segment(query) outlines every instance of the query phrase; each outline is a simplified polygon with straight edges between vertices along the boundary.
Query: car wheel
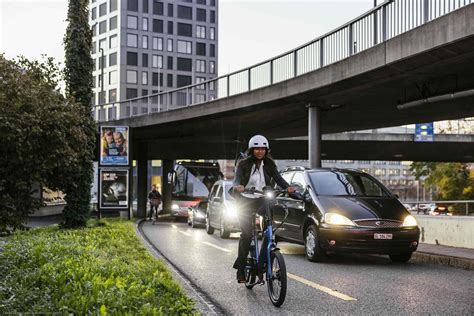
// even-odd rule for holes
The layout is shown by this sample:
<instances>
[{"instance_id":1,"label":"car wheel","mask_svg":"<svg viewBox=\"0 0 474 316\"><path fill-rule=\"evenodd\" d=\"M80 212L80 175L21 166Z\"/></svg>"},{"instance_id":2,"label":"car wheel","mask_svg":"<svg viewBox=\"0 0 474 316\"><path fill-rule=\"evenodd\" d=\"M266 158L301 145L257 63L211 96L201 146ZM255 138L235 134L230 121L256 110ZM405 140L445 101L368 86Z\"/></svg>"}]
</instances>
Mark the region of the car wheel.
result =
<instances>
[{"instance_id":1,"label":"car wheel","mask_svg":"<svg viewBox=\"0 0 474 316\"><path fill-rule=\"evenodd\" d=\"M310 225L306 230L305 235L305 250L306 256L309 261L315 262L319 262L323 260L325 256L325 252L321 249L319 244L319 240L316 228L314 225Z\"/></svg>"},{"instance_id":2,"label":"car wheel","mask_svg":"<svg viewBox=\"0 0 474 316\"><path fill-rule=\"evenodd\" d=\"M411 252L407 253L394 255L389 255L390 259L394 262L400 262L404 263L409 261L411 259L412 253L413 252Z\"/></svg>"},{"instance_id":3,"label":"car wheel","mask_svg":"<svg viewBox=\"0 0 474 316\"><path fill-rule=\"evenodd\" d=\"M220 237L224 239L229 238L230 234L230 232L229 231L225 229L225 221L221 219L220 226Z\"/></svg>"},{"instance_id":4,"label":"car wheel","mask_svg":"<svg viewBox=\"0 0 474 316\"><path fill-rule=\"evenodd\" d=\"M210 223L209 214L206 214L206 230L207 234L212 234L214 233L214 229L211 225Z\"/></svg>"}]
</instances>

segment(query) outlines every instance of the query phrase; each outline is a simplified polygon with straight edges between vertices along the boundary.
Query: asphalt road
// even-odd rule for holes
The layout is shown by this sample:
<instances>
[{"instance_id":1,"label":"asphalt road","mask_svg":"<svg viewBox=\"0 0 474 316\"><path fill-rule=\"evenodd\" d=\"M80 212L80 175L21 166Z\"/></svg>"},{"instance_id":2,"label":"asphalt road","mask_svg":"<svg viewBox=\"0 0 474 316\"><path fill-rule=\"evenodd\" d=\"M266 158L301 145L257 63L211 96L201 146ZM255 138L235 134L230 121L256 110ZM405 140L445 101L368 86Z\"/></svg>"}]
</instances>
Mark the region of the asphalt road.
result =
<instances>
[{"instance_id":1,"label":"asphalt road","mask_svg":"<svg viewBox=\"0 0 474 316\"><path fill-rule=\"evenodd\" d=\"M154 225L146 221L142 226L143 231L147 237L163 255L170 261L227 314L265 314L276 313L284 315L306 314L416 314L457 315L474 313L474 271L465 270L413 261L405 264L393 263L387 257L354 255L332 256L323 263L313 263L306 260L303 246L284 243L277 244L284 255L289 278L286 301L281 308L274 307L269 300L266 286L257 286L252 290L246 289L244 285L237 283L232 265L237 255L238 234L232 234L230 239L221 239L217 231L212 235L208 235L204 229L193 229L185 223L161 222Z\"/></svg>"}]
</instances>

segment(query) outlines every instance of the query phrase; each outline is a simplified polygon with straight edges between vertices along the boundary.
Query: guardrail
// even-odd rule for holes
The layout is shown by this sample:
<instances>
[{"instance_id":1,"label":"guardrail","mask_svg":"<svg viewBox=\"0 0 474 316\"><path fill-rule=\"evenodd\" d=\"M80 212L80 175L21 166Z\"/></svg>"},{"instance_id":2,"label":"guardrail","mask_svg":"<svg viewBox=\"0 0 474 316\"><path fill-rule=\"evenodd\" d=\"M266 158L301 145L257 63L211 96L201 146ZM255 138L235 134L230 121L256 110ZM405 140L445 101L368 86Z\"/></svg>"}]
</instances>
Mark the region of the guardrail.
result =
<instances>
[{"instance_id":1,"label":"guardrail","mask_svg":"<svg viewBox=\"0 0 474 316\"><path fill-rule=\"evenodd\" d=\"M244 93L291 79L339 61L372 47L378 44L437 18L474 2L474 0L387 0L366 13L330 32L292 50L247 68L213 79L172 90L157 93L146 96L96 106L93 115L100 122L165 111L199 104Z\"/></svg>"},{"instance_id":2,"label":"guardrail","mask_svg":"<svg viewBox=\"0 0 474 316\"><path fill-rule=\"evenodd\" d=\"M471 210L474 210L472 206L474 206L474 200L451 200L447 201L404 201L401 203L411 205L410 211L415 211L418 213L422 212L428 214L431 210L430 205L435 205L439 204L441 205L452 206L453 209L449 212L454 211L457 213L465 213L466 217L470 215L469 206L471 204Z\"/></svg>"}]
</instances>

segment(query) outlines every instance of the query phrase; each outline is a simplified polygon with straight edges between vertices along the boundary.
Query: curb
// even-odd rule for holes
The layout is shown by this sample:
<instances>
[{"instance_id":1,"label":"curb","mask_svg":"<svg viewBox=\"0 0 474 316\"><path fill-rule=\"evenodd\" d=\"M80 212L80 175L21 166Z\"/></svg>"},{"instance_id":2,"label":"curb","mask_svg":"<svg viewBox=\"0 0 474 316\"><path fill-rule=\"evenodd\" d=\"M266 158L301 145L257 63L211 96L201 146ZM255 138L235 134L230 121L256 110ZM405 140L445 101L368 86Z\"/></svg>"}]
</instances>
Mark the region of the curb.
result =
<instances>
[{"instance_id":1,"label":"curb","mask_svg":"<svg viewBox=\"0 0 474 316\"><path fill-rule=\"evenodd\" d=\"M449 266L457 268L460 268L468 270L474 270L474 260L463 258L448 256L436 254L425 252L421 252L415 251L413 254L412 259L421 262L431 263L441 265Z\"/></svg>"}]
</instances>

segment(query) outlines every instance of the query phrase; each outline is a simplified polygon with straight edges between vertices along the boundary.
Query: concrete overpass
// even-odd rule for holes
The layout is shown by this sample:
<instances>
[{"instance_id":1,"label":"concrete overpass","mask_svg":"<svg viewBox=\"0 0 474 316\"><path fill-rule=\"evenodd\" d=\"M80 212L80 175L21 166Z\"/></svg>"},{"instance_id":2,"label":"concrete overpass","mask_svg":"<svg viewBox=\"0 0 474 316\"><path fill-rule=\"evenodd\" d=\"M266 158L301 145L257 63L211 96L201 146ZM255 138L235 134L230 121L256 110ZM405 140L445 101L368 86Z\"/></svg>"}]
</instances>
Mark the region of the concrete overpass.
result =
<instances>
[{"instance_id":1,"label":"concrete overpass","mask_svg":"<svg viewBox=\"0 0 474 316\"><path fill-rule=\"evenodd\" d=\"M308 135L308 105L316 106L320 115L318 127L323 134L448 119L455 119L474 115L474 50L474 5L470 4L462 8L388 39L372 47L326 66L321 62L322 67L278 83L196 105L170 109L162 112L114 120L114 124L131 126L133 130L132 144L141 148L160 148L145 155L150 158L160 159L173 157L166 155L177 149L175 144L199 144L179 153L180 158L195 156L196 147L204 147L209 155L218 158L234 141L243 141L255 133L262 133L271 139ZM426 144L412 144L411 150L422 151L415 148ZM329 42L330 35L325 35L319 40ZM243 71L250 73L260 64ZM227 77L227 82L232 82L233 73ZM282 56L269 61L273 65ZM293 52L296 57L303 46ZM329 157L336 156L328 152Z\"/></svg>"}]
</instances>

